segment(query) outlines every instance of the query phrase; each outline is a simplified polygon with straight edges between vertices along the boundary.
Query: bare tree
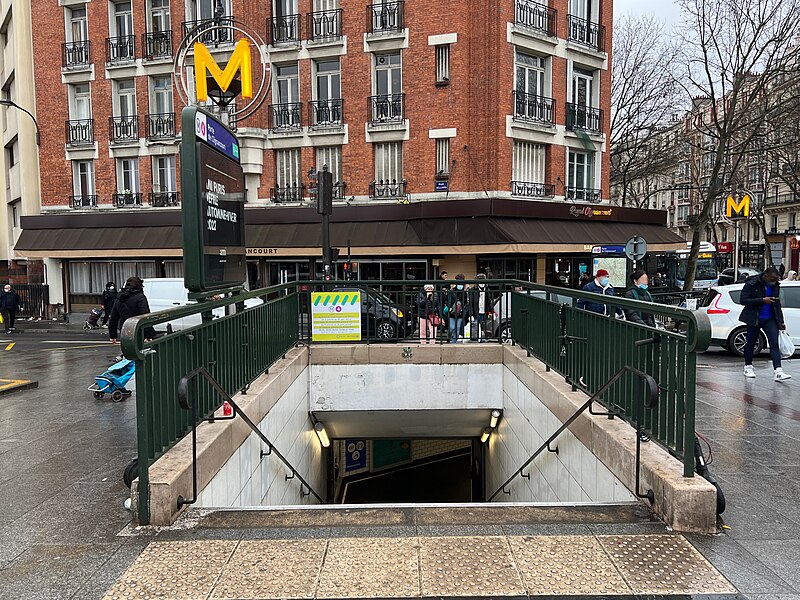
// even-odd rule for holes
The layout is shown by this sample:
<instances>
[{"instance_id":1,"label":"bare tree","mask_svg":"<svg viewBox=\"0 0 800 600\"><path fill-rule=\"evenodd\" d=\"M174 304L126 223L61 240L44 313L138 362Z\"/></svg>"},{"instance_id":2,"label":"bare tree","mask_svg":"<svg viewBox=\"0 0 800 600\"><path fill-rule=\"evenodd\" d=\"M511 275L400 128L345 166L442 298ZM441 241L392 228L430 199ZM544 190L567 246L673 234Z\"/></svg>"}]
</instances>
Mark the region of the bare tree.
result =
<instances>
[{"instance_id":1,"label":"bare tree","mask_svg":"<svg viewBox=\"0 0 800 600\"><path fill-rule=\"evenodd\" d=\"M640 206L645 203L634 188L634 182L648 182L653 186L658 177L674 166L675 161L668 123L684 111L680 105L680 90L674 83L676 46L672 38L666 35L664 24L654 17L626 15L614 23L614 56L611 87L612 104L610 130L610 175L612 186L620 190L620 203Z\"/></svg>"},{"instance_id":2,"label":"bare tree","mask_svg":"<svg viewBox=\"0 0 800 600\"><path fill-rule=\"evenodd\" d=\"M691 139L702 155L706 185L699 195L699 212L695 222L684 290L692 290L702 234L706 227L715 203L723 193L739 193L734 187L745 158L756 140L763 140L765 132L764 124L780 113L789 100L785 95L772 93L789 78L798 77L795 68L798 48L795 42L800 32L800 4L795 0L681 0L685 21L682 47L686 53L687 71L677 81L690 96L698 98L691 123L696 135Z\"/></svg>"}]
</instances>

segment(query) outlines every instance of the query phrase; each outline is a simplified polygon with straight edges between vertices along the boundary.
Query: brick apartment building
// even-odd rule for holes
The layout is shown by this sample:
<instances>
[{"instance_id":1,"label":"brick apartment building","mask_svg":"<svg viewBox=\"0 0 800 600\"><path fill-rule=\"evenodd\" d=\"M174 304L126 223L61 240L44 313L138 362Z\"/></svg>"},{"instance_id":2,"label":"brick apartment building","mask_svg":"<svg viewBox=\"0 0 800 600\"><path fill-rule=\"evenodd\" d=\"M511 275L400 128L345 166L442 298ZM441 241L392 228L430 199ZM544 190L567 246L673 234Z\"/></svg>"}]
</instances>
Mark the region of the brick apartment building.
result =
<instances>
[{"instance_id":1,"label":"brick apartment building","mask_svg":"<svg viewBox=\"0 0 800 600\"><path fill-rule=\"evenodd\" d=\"M526 0L464 0L454 3L395 0L372 4L350 0L273 0L272 4L227 0L125 0L117 2L33 0L36 104L41 124L41 216L25 217L18 249L61 268L67 301L92 303L107 281L129 276L176 276L182 273L179 219L180 193L178 147L181 103L173 88L173 59L185 34L211 24L242 23L265 38L273 83L266 103L253 117L237 123L247 187L249 272L252 286L315 276L320 252L318 216L309 206L314 190L308 174L328 164L337 186L331 243L343 249L350 243L360 279L432 277L441 269L470 274L489 267L495 274L543 281L554 271L573 279L594 244L623 243L631 234L647 232L655 248L673 248L677 238L665 229L665 214L625 209L596 210L609 197L607 138L609 122L612 0L550 0L550 6ZM203 39L222 65L237 36L217 30Z\"/></svg>"}]
</instances>

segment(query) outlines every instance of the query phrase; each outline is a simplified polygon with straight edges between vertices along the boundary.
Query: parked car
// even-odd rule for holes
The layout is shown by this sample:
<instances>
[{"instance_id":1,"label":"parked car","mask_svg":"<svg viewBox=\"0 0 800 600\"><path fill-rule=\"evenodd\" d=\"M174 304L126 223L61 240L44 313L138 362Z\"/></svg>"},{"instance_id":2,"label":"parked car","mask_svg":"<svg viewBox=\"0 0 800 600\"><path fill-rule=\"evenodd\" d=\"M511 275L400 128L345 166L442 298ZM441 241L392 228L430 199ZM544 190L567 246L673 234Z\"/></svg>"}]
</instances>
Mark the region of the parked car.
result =
<instances>
[{"instance_id":1,"label":"parked car","mask_svg":"<svg viewBox=\"0 0 800 600\"><path fill-rule=\"evenodd\" d=\"M343 292L361 291L361 315L362 337L369 337L369 339L388 340L409 337L415 332L415 318L411 308L393 302L388 296L373 288L347 286L349 287L337 287L332 291Z\"/></svg>"},{"instance_id":2,"label":"parked car","mask_svg":"<svg viewBox=\"0 0 800 600\"><path fill-rule=\"evenodd\" d=\"M739 302L743 282L732 285L711 287L699 304L698 310L705 312L708 316L712 327L712 345L720 346L738 356L743 356L743 351L746 340L746 325L738 320L743 307ZM780 288L780 300L788 333L796 347L800 346L800 281L783 281ZM756 355L767 347L767 340L761 332L755 348Z\"/></svg>"},{"instance_id":3,"label":"parked car","mask_svg":"<svg viewBox=\"0 0 800 600\"><path fill-rule=\"evenodd\" d=\"M718 286L722 286L729 285L742 282L751 276L760 275L762 271L745 267L740 267L738 270L738 277L734 281L734 268L729 268L725 269L720 273Z\"/></svg>"}]
</instances>

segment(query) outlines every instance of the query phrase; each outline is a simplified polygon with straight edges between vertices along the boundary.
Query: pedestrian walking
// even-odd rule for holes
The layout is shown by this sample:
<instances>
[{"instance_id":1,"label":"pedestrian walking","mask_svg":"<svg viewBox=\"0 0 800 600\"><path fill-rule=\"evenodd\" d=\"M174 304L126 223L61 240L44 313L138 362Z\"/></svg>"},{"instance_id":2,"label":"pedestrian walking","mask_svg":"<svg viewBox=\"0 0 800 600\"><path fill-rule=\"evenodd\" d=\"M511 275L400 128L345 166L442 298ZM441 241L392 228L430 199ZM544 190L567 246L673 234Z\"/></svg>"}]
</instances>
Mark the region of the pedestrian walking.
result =
<instances>
[{"instance_id":1,"label":"pedestrian walking","mask_svg":"<svg viewBox=\"0 0 800 600\"><path fill-rule=\"evenodd\" d=\"M441 321L441 316L440 297L433 284L426 284L418 297L418 308L420 344L435 344L438 331Z\"/></svg>"},{"instance_id":2,"label":"pedestrian walking","mask_svg":"<svg viewBox=\"0 0 800 600\"><path fill-rule=\"evenodd\" d=\"M595 278L583 287L583 291L598 294L610 296L615 296L614 287L610 284L608 271L604 269L599 269L595 274ZM610 312L608 307L605 303L581 298L577 304L577 308L608 316Z\"/></svg>"},{"instance_id":3,"label":"pedestrian walking","mask_svg":"<svg viewBox=\"0 0 800 600\"><path fill-rule=\"evenodd\" d=\"M784 318L779 299L780 287L780 271L774 267L769 267L760 275L749 277L745 282L740 297L740 302L744 307L740 315L739 320L747 325L747 335L744 351L745 364L744 369L744 377L749 378L756 378L753 366L753 360L755 345L761 330L766 335L769 346L774 372L774 381L786 381L792 376L784 372L782 368L778 338L779 332L786 329Z\"/></svg>"},{"instance_id":4,"label":"pedestrian walking","mask_svg":"<svg viewBox=\"0 0 800 600\"><path fill-rule=\"evenodd\" d=\"M797 272L793 270L789 270L784 279L786 281L797 281Z\"/></svg>"},{"instance_id":5,"label":"pedestrian walking","mask_svg":"<svg viewBox=\"0 0 800 600\"><path fill-rule=\"evenodd\" d=\"M106 285L105 289L102 295L103 304L104 308L104 312L101 323L101 327L106 327L112 310L118 296L118 292L115 282L109 281Z\"/></svg>"},{"instance_id":6,"label":"pedestrian walking","mask_svg":"<svg viewBox=\"0 0 800 600\"><path fill-rule=\"evenodd\" d=\"M15 330L15 321L17 313L21 310L22 303L19 294L13 290L11 283L4 284L3 290L0 294L0 315L2 315L3 325L8 335Z\"/></svg>"},{"instance_id":7,"label":"pedestrian walking","mask_svg":"<svg viewBox=\"0 0 800 600\"><path fill-rule=\"evenodd\" d=\"M625 298L652 303L653 299L648 289L649 285L649 278L646 272L642 270L637 270L631 276L632 286L625 292ZM624 312L626 320L635 323L652 327L656 327L655 317L649 313L644 313L639 310L626 308Z\"/></svg>"},{"instance_id":8,"label":"pedestrian walking","mask_svg":"<svg viewBox=\"0 0 800 600\"><path fill-rule=\"evenodd\" d=\"M109 323L109 337L112 343L116 343L119 338L119 333L125 321L131 317L150 313L149 305L143 291L143 281L138 277L134 276L127 279L125 286L119 294L111 312ZM155 330L151 327L147 327L144 333L146 340L155 338Z\"/></svg>"},{"instance_id":9,"label":"pedestrian walking","mask_svg":"<svg viewBox=\"0 0 800 600\"><path fill-rule=\"evenodd\" d=\"M464 274L458 274L455 278L455 282L452 288L447 292L445 306L442 308L449 325L448 330L450 343L457 343L459 337L463 338L464 324L464 319L468 314L468 307L469 299L464 280Z\"/></svg>"}]
</instances>

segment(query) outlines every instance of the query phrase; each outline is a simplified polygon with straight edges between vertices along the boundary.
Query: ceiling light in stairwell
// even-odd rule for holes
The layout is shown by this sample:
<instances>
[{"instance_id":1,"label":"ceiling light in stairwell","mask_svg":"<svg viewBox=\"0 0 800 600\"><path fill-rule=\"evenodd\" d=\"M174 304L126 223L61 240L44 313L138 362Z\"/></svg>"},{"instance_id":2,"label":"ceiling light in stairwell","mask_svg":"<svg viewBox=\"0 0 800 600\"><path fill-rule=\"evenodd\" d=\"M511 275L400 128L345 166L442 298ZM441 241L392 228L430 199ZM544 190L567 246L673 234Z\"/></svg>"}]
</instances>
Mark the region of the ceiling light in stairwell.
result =
<instances>
[{"instance_id":1,"label":"ceiling light in stairwell","mask_svg":"<svg viewBox=\"0 0 800 600\"><path fill-rule=\"evenodd\" d=\"M500 410L495 409L491 413L490 424L490 428L494 429L495 428L497 427L498 422L501 415L502 414Z\"/></svg>"},{"instance_id":2,"label":"ceiling light in stairwell","mask_svg":"<svg viewBox=\"0 0 800 600\"><path fill-rule=\"evenodd\" d=\"M492 432L492 429L487 427L483 431L480 438L480 442L485 444L488 440Z\"/></svg>"},{"instance_id":3,"label":"ceiling light in stairwell","mask_svg":"<svg viewBox=\"0 0 800 600\"><path fill-rule=\"evenodd\" d=\"M317 422L314 426L315 432L319 439L322 446L326 448L330 446L330 440L324 426L321 422Z\"/></svg>"}]
</instances>

